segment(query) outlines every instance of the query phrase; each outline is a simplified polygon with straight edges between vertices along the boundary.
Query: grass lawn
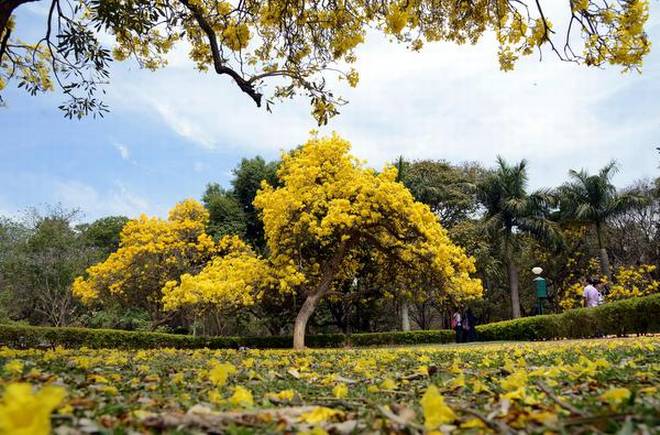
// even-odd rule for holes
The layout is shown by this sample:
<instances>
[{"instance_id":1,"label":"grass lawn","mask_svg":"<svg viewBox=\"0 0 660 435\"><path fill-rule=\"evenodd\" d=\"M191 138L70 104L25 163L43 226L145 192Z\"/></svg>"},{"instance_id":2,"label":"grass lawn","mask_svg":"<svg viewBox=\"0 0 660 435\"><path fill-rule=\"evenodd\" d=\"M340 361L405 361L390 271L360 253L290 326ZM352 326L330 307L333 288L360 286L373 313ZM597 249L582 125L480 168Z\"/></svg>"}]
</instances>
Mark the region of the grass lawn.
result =
<instances>
[{"instance_id":1,"label":"grass lawn","mask_svg":"<svg viewBox=\"0 0 660 435\"><path fill-rule=\"evenodd\" d=\"M56 433L187 433L224 432L237 433L299 431L315 433L408 432L514 433L522 429L529 433L591 432L656 433L660 430L660 396L656 387L660 382L660 336L622 339L577 340L554 342L509 342L386 348L291 351L178 350L170 349L132 351L79 349L19 350L0 348L1 384L0 433L16 431L22 421L48 431L48 410L53 410L50 420ZM21 384L32 384L32 390Z\"/></svg>"}]
</instances>

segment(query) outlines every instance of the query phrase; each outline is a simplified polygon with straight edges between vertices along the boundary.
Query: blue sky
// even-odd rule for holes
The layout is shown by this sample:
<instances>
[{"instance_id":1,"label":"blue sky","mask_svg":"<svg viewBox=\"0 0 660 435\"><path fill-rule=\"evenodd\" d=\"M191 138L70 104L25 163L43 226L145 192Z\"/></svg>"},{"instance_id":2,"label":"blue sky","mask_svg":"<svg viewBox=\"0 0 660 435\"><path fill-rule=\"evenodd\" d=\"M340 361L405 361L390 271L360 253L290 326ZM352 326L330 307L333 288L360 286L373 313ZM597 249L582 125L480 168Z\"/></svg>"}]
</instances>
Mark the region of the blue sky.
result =
<instances>
[{"instance_id":1,"label":"blue sky","mask_svg":"<svg viewBox=\"0 0 660 435\"><path fill-rule=\"evenodd\" d=\"M643 74L621 74L617 68L590 69L560 62L548 52L540 64L536 56L523 60L511 74L498 71L494 38L487 36L477 46L429 45L420 53L412 53L374 33L358 52L361 83L353 90L338 82L337 87L350 102L322 133L335 131L353 142L353 153L377 167L401 154L410 158L442 158L457 162L469 160L491 165L498 153L511 160L529 159L531 187L552 186L564 181L568 168L597 169L613 158L622 167L614 182L621 187L638 178L658 176L660 160L655 149L660 143L660 52L657 46L647 58ZM309 103L302 98L276 105L272 114L258 109L225 78L195 72L182 49L172 54L169 68L153 73L129 63L114 65L107 100L113 110L104 119L66 120L56 108L62 98L59 93L34 98L11 88L4 94L9 106L0 110L0 213L12 216L26 207L60 203L67 207L80 207L88 220L110 214L136 215L143 213L162 215L177 201L187 197L200 197L207 182L228 183L232 170L242 158L260 154L269 160L304 141L315 124L308 112ZM22 9L17 24L27 34L37 31L43 19L43 6L38 3ZM655 45L660 47L660 4L653 0L648 30Z\"/></svg>"}]
</instances>

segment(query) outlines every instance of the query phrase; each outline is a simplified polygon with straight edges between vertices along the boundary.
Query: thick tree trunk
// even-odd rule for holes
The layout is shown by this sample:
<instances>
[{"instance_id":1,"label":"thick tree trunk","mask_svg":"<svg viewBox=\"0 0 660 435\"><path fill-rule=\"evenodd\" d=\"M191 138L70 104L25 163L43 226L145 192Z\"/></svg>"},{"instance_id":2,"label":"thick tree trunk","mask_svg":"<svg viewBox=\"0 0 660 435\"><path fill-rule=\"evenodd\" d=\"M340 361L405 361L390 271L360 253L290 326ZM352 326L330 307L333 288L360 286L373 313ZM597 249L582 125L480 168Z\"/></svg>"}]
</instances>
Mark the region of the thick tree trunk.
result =
<instances>
[{"instance_id":1,"label":"thick tree trunk","mask_svg":"<svg viewBox=\"0 0 660 435\"><path fill-rule=\"evenodd\" d=\"M302 350L305 346L305 337L306 327L309 319L313 313L321 298L325 292L320 291L307 297L296 317L294 325L293 340L293 347L297 350Z\"/></svg>"},{"instance_id":2,"label":"thick tree trunk","mask_svg":"<svg viewBox=\"0 0 660 435\"><path fill-rule=\"evenodd\" d=\"M409 309L409 302L404 300L402 304L401 311L402 327L402 331L406 332L411 330L411 325L410 327Z\"/></svg>"},{"instance_id":3,"label":"thick tree trunk","mask_svg":"<svg viewBox=\"0 0 660 435\"><path fill-rule=\"evenodd\" d=\"M305 346L305 335L307 323L321 299L330 289L333 281L339 269L348 246L345 240L339 247L331 260L327 263L326 271L314 291L310 292L298 313L294 323L293 346L295 350L302 350Z\"/></svg>"}]
</instances>

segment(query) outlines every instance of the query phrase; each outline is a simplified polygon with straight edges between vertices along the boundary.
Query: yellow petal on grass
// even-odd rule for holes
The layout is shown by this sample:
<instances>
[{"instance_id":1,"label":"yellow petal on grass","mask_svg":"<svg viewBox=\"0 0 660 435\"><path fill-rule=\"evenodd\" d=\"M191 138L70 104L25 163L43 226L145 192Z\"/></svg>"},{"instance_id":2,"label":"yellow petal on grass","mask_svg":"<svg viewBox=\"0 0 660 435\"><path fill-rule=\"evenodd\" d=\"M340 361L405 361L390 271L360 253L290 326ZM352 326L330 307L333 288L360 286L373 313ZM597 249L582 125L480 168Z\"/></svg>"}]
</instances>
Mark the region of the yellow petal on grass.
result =
<instances>
[{"instance_id":1,"label":"yellow petal on grass","mask_svg":"<svg viewBox=\"0 0 660 435\"><path fill-rule=\"evenodd\" d=\"M33 393L31 385L23 383L13 383L6 387L0 407L0 433L4 434L27 435L48 435L51 431L50 414L60 405L66 394L64 388L53 386L46 386L36 393Z\"/></svg>"},{"instance_id":2,"label":"yellow petal on grass","mask_svg":"<svg viewBox=\"0 0 660 435\"><path fill-rule=\"evenodd\" d=\"M334 397L340 399L345 398L348 394L348 388L346 384L341 383L335 386L332 391Z\"/></svg>"},{"instance_id":3,"label":"yellow petal on grass","mask_svg":"<svg viewBox=\"0 0 660 435\"><path fill-rule=\"evenodd\" d=\"M312 410L304 413L300 415L300 419L304 422L310 424L316 424L321 423L327 421L333 417L343 415L342 411L320 406L318 406Z\"/></svg>"},{"instance_id":4,"label":"yellow petal on grass","mask_svg":"<svg viewBox=\"0 0 660 435\"><path fill-rule=\"evenodd\" d=\"M291 389L286 389L288 390L283 390L277 393L270 393L268 396L280 401L292 401L295 396L295 390Z\"/></svg>"},{"instance_id":5,"label":"yellow petal on grass","mask_svg":"<svg viewBox=\"0 0 660 435\"><path fill-rule=\"evenodd\" d=\"M432 430L437 428L441 425L453 422L456 418L456 416L452 409L445 403L444 398L439 392L435 385L430 385L420 401L423 410L425 422L424 425L427 430Z\"/></svg>"},{"instance_id":6,"label":"yellow petal on grass","mask_svg":"<svg viewBox=\"0 0 660 435\"><path fill-rule=\"evenodd\" d=\"M483 423L483 421L478 418L471 418L465 422L460 425L460 428L464 429L479 428L484 428L488 427Z\"/></svg>"},{"instance_id":7,"label":"yellow petal on grass","mask_svg":"<svg viewBox=\"0 0 660 435\"><path fill-rule=\"evenodd\" d=\"M241 386L236 386L233 394L228 400L230 404L241 407L245 408L252 407L254 403L253 397L251 392L247 389Z\"/></svg>"},{"instance_id":8,"label":"yellow petal on grass","mask_svg":"<svg viewBox=\"0 0 660 435\"><path fill-rule=\"evenodd\" d=\"M230 375L236 373L237 370L235 366L229 363L216 363L210 370L208 375L209 379L213 384L217 386L221 386L225 384L227 380Z\"/></svg>"},{"instance_id":9,"label":"yellow petal on grass","mask_svg":"<svg viewBox=\"0 0 660 435\"><path fill-rule=\"evenodd\" d=\"M500 381L500 384L505 391L511 391L516 390L523 387L527 385L528 378L527 373L523 370L518 370L513 373Z\"/></svg>"},{"instance_id":10,"label":"yellow petal on grass","mask_svg":"<svg viewBox=\"0 0 660 435\"><path fill-rule=\"evenodd\" d=\"M385 378L387 379L384 379L380 386L381 389L388 390L393 390L397 388L397 385L395 381L389 378Z\"/></svg>"},{"instance_id":11,"label":"yellow petal on grass","mask_svg":"<svg viewBox=\"0 0 660 435\"><path fill-rule=\"evenodd\" d=\"M631 395L631 391L626 388L611 388L611 389L600 395L599 399L608 403L613 407L617 407L623 402L629 399Z\"/></svg>"}]
</instances>

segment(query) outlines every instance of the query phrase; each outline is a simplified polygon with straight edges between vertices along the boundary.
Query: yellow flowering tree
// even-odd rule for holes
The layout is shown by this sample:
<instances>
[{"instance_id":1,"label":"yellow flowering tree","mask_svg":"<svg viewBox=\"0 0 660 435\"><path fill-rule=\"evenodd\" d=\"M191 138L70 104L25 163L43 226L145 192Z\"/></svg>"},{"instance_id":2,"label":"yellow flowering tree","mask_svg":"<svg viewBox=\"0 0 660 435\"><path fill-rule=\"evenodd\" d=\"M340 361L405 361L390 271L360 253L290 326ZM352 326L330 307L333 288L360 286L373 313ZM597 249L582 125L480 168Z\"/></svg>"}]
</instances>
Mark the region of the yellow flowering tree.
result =
<instances>
[{"instance_id":1,"label":"yellow flowering tree","mask_svg":"<svg viewBox=\"0 0 660 435\"><path fill-rule=\"evenodd\" d=\"M396 169L388 166L380 173L363 167L360 161L349 154L350 143L335 135L327 138L313 138L300 148L284 156L278 172L281 187L274 188L265 183L253 202L262 214L270 259L275 269L292 268L305 279L300 285L305 299L294 323L294 348L302 348L307 323L321 299L329 293L336 282L352 278L361 267L360 254L365 250L372 252L371 261L379 263L382 267L393 264L404 266L409 277L419 273L432 274L445 294L481 296L481 283L469 276L474 270L474 261L465 254L463 249L453 244L435 216L426 205L416 202L409 191L396 180Z\"/></svg>"},{"instance_id":2,"label":"yellow flowering tree","mask_svg":"<svg viewBox=\"0 0 660 435\"><path fill-rule=\"evenodd\" d=\"M73 293L85 303L116 301L132 306L148 309L151 313L154 320L158 321L162 308L162 289L168 281L174 280L186 273L198 272L209 260L216 251L216 243L205 231L209 217L207 210L198 202L190 198L177 204L170 211L167 219L143 216L128 222L122 229L119 248L104 261L88 268L85 276L76 278L73 285Z\"/></svg>"},{"instance_id":3,"label":"yellow flowering tree","mask_svg":"<svg viewBox=\"0 0 660 435\"><path fill-rule=\"evenodd\" d=\"M620 65L626 70L639 68L651 45L643 28L648 18L648 0L607 1L603 0L573 0L564 2L569 24L561 36L553 28L551 20L555 19L545 7L551 0L476 0L472 1L390 0L376 2L361 0L291 2L284 0L230 2L223 0L183 0L168 2L161 0L79 0L74 7L62 7L57 0L47 0L50 7L42 34L30 42L17 38L11 14L23 4L40 0L7 0L0 3L0 92L9 80L35 94L58 86L70 99L60 107L71 117L105 112L108 108L96 96L109 74L108 66L113 57L117 60L135 59L142 67L153 70L167 65L167 55L177 44L189 47L189 56L201 71L210 70L231 80L260 107L263 102L267 83L274 83L265 105L302 93L311 100L313 116L322 124L339 112L338 108L344 101L326 86L328 75L335 72L351 86L357 85L360 76L351 66L357 59L355 49L364 42L368 29L374 28L416 51L431 42L476 43L486 32L495 34L499 46L498 55L501 70L511 70L518 58L544 49L555 53L559 58L592 66L609 64ZM103 43L109 38L100 36L111 35L113 47Z\"/></svg>"}]
</instances>

